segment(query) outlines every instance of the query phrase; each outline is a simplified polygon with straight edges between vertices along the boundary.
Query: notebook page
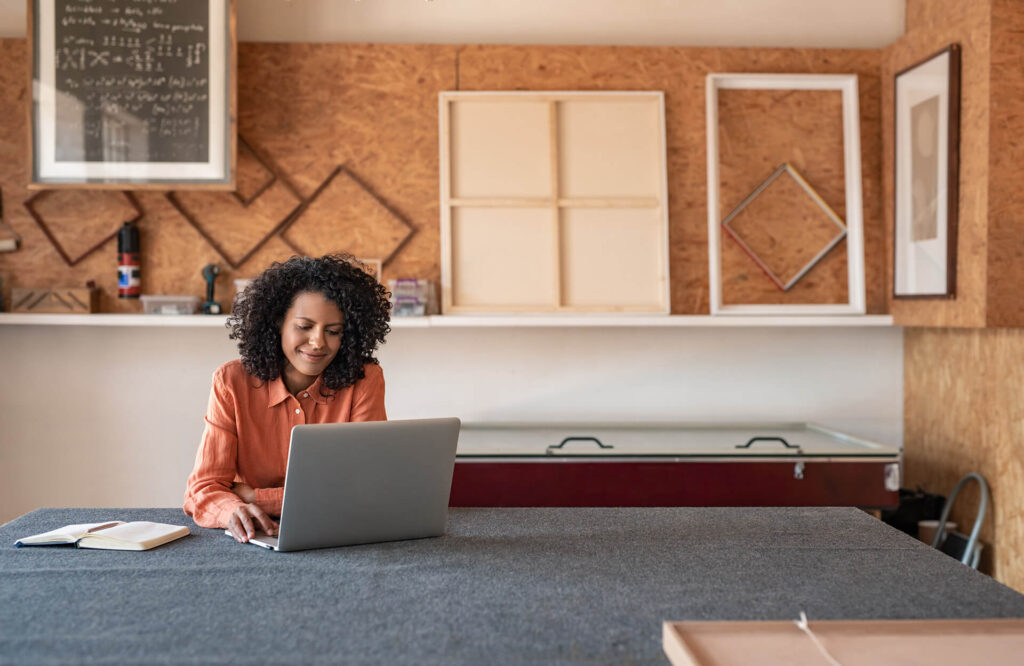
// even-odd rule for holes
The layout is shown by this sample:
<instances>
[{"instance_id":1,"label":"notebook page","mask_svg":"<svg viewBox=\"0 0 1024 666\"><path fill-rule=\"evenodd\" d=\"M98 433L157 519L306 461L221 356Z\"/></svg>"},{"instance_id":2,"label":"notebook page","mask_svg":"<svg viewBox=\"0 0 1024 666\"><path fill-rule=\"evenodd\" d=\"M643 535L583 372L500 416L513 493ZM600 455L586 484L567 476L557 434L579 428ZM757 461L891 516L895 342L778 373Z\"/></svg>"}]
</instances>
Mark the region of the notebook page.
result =
<instances>
[{"instance_id":1,"label":"notebook page","mask_svg":"<svg viewBox=\"0 0 1024 666\"><path fill-rule=\"evenodd\" d=\"M107 522L68 525L60 528L43 533L23 538L17 542L26 544L37 543L72 543L85 534L105 527L118 526L122 521L105 521Z\"/></svg>"},{"instance_id":2,"label":"notebook page","mask_svg":"<svg viewBox=\"0 0 1024 666\"><path fill-rule=\"evenodd\" d=\"M121 524L98 532L93 535L99 538L138 544L145 546L162 542L172 535L185 535L189 533L188 527L146 521L136 521Z\"/></svg>"}]
</instances>

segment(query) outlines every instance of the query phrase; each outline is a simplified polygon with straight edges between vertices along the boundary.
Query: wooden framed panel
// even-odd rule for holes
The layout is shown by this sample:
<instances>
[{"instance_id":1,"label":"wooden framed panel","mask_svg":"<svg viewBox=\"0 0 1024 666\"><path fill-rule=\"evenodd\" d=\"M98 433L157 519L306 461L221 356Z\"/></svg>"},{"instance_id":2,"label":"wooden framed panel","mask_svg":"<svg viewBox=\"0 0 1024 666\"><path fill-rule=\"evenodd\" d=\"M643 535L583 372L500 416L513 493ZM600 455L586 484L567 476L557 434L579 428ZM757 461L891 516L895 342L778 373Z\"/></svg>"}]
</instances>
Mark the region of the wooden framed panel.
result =
<instances>
[{"instance_id":1,"label":"wooden framed panel","mask_svg":"<svg viewBox=\"0 0 1024 666\"><path fill-rule=\"evenodd\" d=\"M708 233L710 310L712 315L781 315L866 314L863 218L857 76L853 75L765 74L711 74L706 81L708 186ZM845 257L838 257L845 265L845 280L838 299L811 302L797 294L781 303L761 304L738 304L723 297L723 225L730 219L729 209L721 200L719 137L719 94L721 90L746 91L809 91L831 94L840 93L842 158L842 189L839 193L845 204L840 213L845 219ZM834 229L828 222L820 256L812 252L789 258L801 266L809 259L816 261L827 253L839 252ZM812 190L808 200L821 200ZM758 195L763 186L755 190L748 199ZM772 192L786 192L777 185ZM757 174L757 181L769 174ZM786 184L788 180L779 178L778 183ZM796 270L797 280L804 273ZM792 233L801 235L799 227ZM802 215L811 220L812 214ZM814 132L805 135L815 138Z\"/></svg>"},{"instance_id":2,"label":"wooden framed panel","mask_svg":"<svg viewBox=\"0 0 1024 666\"><path fill-rule=\"evenodd\" d=\"M465 307L498 307L515 311L551 311L556 309L558 300L556 275L555 238L555 221L550 208L482 208L460 207L453 212L450 229L453 265L452 299Z\"/></svg>"},{"instance_id":3,"label":"wooden framed panel","mask_svg":"<svg viewBox=\"0 0 1024 666\"><path fill-rule=\"evenodd\" d=\"M451 160L461 168L453 171L452 190L453 198L546 198L552 196L549 119L548 105L545 101L523 102L493 102L469 100L452 107ZM495 128L502 128L502 132L495 132Z\"/></svg>"},{"instance_id":4,"label":"wooden framed panel","mask_svg":"<svg viewBox=\"0 0 1024 666\"><path fill-rule=\"evenodd\" d=\"M602 307L625 312L648 312L661 308L663 292L660 287L666 278L663 248L663 231L657 209L567 208L561 212L561 302L571 307Z\"/></svg>"},{"instance_id":5,"label":"wooden framed panel","mask_svg":"<svg viewBox=\"0 0 1024 666\"><path fill-rule=\"evenodd\" d=\"M444 313L543 312L668 313L668 233L663 92L444 92L439 99L441 171L442 307Z\"/></svg>"},{"instance_id":6,"label":"wooden framed panel","mask_svg":"<svg viewBox=\"0 0 1024 666\"><path fill-rule=\"evenodd\" d=\"M654 200L658 198L663 154L660 107L645 97L635 99L615 97L603 100L600 96L587 99L569 99L558 102L559 176L560 196L567 198L589 198L594 199L638 197Z\"/></svg>"},{"instance_id":7,"label":"wooden framed panel","mask_svg":"<svg viewBox=\"0 0 1024 666\"><path fill-rule=\"evenodd\" d=\"M27 106L30 158L30 189L76 188L99 189L234 189L236 146L236 0L198 0L188 3L155 4L149 0L125 0L115 3L66 2L55 0L27 0L29 59L28 76L32 99Z\"/></svg>"}]
</instances>

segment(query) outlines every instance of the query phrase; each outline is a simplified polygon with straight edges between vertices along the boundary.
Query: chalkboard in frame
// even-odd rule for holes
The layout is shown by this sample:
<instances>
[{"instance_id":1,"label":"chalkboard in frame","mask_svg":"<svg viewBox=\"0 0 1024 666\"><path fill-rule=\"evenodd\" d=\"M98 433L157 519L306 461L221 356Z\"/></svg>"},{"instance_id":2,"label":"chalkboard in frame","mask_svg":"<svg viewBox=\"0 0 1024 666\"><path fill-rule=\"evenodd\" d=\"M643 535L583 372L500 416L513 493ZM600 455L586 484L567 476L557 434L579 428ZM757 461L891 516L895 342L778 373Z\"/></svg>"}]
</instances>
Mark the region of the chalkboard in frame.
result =
<instances>
[{"instance_id":1,"label":"chalkboard in frame","mask_svg":"<svg viewBox=\"0 0 1024 666\"><path fill-rule=\"evenodd\" d=\"M106 189L233 189L236 153L236 0L28 0L29 75L32 98L29 105L30 189L77 188Z\"/></svg>"}]
</instances>

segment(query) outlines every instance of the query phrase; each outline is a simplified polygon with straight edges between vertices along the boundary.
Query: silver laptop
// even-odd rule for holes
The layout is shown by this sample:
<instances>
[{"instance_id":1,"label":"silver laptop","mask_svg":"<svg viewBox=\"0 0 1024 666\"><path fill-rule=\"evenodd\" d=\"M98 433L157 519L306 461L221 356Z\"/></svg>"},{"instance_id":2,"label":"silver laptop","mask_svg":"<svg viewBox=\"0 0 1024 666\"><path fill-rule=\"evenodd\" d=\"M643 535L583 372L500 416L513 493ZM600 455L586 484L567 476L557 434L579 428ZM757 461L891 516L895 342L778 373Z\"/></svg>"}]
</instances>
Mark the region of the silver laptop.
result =
<instances>
[{"instance_id":1,"label":"silver laptop","mask_svg":"<svg viewBox=\"0 0 1024 666\"><path fill-rule=\"evenodd\" d=\"M439 536L444 534L460 423L458 418L306 425L295 426L292 430L278 537L270 537L259 531L249 542L272 550L289 551Z\"/></svg>"}]
</instances>

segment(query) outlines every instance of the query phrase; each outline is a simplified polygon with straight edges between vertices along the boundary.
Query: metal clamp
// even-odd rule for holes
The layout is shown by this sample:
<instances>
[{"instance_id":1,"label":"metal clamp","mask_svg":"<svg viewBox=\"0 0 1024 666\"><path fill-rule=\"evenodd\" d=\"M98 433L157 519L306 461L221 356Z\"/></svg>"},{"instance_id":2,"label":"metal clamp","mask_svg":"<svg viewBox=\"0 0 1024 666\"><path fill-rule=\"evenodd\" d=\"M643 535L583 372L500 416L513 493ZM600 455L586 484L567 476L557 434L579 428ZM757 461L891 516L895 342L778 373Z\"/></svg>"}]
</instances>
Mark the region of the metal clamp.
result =
<instances>
[{"instance_id":1,"label":"metal clamp","mask_svg":"<svg viewBox=\"0 0 1024 666\"><path fill-rule=\"evenodd\" d=\"M583 437L571 436L563 439L559 444L547 446L546 455L553 455L555 450L556 449L560 449L567 443L573 441L587 441L596 443L601 449L610 449L615 448L611 445L605 445L600 440L595 437L587 436Z\"/></svg>"}]
</instances>

